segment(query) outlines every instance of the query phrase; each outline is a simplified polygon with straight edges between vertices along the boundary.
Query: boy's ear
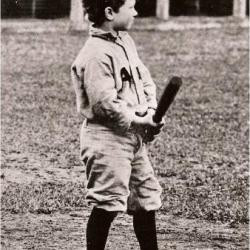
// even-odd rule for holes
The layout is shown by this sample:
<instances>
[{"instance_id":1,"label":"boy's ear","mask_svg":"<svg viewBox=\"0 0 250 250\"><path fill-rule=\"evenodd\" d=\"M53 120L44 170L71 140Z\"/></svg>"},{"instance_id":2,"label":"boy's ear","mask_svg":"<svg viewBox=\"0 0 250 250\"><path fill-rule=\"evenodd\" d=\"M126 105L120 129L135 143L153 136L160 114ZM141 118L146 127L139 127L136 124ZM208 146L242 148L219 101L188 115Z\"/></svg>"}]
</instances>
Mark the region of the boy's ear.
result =
<instances>
[{"instance_id":1,"label":"boy's ear","mask_svg":"<svg viewBox=\"0 0 250 250\"><path fill-rule=\"evenodd\" d=\"M112 8L110 7L106 7L104 11L106 19L110 21L112 21L114 18L113 12L114 14L114 12Z\"/></svg>"}]
</instances>

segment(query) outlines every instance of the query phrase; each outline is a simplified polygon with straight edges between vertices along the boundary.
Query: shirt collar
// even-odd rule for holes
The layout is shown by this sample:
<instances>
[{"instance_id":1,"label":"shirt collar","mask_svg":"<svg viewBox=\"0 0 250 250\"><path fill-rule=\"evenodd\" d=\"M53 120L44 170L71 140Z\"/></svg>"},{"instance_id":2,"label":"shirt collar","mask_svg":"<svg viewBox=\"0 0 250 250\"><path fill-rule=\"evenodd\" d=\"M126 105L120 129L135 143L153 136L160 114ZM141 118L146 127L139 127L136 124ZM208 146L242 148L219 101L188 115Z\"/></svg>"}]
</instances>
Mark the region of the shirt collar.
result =
<instances>
[{"instance_id":1,"label":"shirt collar","mask_svg":"<svg viewBox=\"0 0 250 250\"><path fill-rule=\"evenodd\" d=\"M105 31L99 28L97 28L92 25L91 25L89 29L89 35L93 37L99 37L105 39L105 40L114 41L114 42L119 38L121 39L122 37L122 33L124 32L118 32L117 34L113 34L113 33L109 31Z\"/></svg>"}]
</instances>

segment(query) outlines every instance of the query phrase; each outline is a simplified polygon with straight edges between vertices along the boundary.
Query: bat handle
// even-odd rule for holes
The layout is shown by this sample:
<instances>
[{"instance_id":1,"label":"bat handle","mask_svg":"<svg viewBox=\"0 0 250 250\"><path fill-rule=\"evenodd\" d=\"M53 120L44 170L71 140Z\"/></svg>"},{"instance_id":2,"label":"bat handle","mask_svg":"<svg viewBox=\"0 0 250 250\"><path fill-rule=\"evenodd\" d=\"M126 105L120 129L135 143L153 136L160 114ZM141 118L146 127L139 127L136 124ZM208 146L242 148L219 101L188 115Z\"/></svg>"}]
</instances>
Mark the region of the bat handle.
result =
<instances>
[{"instance_id":1,"label":"bat handle","mask_svg":"<svg viewBox=\"0 0 250 250\"><path fill-rule=\"evenodd\" d=\"M155 115L154 115L152 119L153 119L153 122L157 123L161 122L162 118L163 117L160 118Z\"/></svg>"}]
</instances>

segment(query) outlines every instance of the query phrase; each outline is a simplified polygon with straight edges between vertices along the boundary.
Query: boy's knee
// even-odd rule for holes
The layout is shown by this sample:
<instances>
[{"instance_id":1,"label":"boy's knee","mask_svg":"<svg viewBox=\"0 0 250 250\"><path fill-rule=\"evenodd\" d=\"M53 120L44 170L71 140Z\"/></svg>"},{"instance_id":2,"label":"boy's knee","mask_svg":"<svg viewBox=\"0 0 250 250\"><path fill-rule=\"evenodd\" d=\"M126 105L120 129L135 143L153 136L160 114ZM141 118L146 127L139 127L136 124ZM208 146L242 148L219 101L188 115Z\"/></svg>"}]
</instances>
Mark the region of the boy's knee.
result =
<instances>
[{"instance_id":1,"label":"boy's knee","mask_svg":"<svg viewBox=\"0 0 250 250\"><path fill-rule=\"evenodd\" d=\"M93 210L94 215L98 217L100 217L104 220L109 221L110 223L114 220L118 213L119 212L113 211L108 211L101 208L94 207Z\"/></svg>"},{"instance_id":2,"label":"boy's knee","mask_svg":"<svg viewBox=\"0 0 250 250\"><path fill-rule=\"evenodd\" d=\"M107 216L108 218L111 222L115 219L118 214L118 212L110 211L105 211L107 212Z\"/></svg>"}]
</instances>

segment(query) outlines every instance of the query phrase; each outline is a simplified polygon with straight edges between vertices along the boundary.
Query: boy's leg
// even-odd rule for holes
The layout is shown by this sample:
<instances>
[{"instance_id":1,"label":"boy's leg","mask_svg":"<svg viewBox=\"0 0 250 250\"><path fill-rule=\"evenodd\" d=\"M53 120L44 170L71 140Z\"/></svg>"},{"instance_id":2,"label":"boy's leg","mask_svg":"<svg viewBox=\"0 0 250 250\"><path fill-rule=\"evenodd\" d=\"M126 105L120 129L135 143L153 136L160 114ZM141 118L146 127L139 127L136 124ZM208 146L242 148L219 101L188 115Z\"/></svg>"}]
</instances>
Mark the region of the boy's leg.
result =
<instances>
[{"instance_id":1,"label":"boy's leg","mask_svg":"<svg viewBox=\"0 0 250 250\"><path fill-rule=\"evenodd\" d=\"M129 194L129 181L131 173L131 160L133 156L135 140L133 134L126 136L118 136L108 129L101 126L91 124L87 126L83 125L81 135L81 158L86 168L87 181L86 186L87 192L86 196L87 202L95 207L90 216L87 226L87 250L104 250L110 226L117 213L120 212L126 211L127 205L127 201Z\"/></svg>"},{"instance_id":2,"label":"boy's leg","mask_svg":"<svg viewBox=\"0 0 250 250\"><path fill-rule=\"evenodd\" d=\"M157 239L156 230L155 215L155 211L147 211L142 210L135 212L133 215L133 224L136 236L139 242L141 250L158 250Z\"/></svg>"},{"instance_id":3,"label":"boy's leg","mask_svg":"<svg viewBox=\"0 0 250 250\"><path fill-rule=\"evenodd\" d=\"M145 144L141 143L141 147L137 152L133 161L132 162L132 171L130 181L130 195L128 201L128 213L133 214L133 221L135 233L139 242L140 246L142 250L158 250L156 232L155 211L161 207L161 188L159 183L154 174L154 172L148 156L147 151Z\"/></svg>"},{"instance_id":4,"label":"boy's leg","mask_svg":"<svg viewBox=\"0 0 250 250\"><path fill-rule=\"evenodd\" d=\"M118 212L112 212L106 211L102 209L94 207L88 221L87 226L87 250L104 250L105 248L106 243L110 227L112 222L116 216Z\"/></svg>"}]
</instances>

